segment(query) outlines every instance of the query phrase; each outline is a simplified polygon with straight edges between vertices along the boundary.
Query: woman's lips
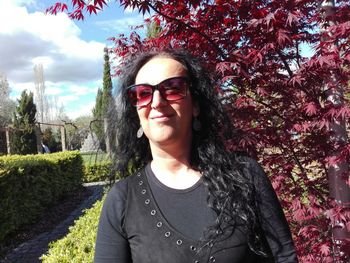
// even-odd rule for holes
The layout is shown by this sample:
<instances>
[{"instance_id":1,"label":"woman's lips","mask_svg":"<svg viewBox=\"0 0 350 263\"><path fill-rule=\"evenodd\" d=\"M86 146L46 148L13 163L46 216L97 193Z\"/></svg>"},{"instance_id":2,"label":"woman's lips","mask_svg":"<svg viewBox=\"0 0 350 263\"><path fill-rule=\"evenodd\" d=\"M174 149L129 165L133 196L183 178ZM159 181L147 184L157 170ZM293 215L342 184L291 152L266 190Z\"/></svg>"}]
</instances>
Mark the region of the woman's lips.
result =
<instances>
[{"instance_id":1,"label":"woman's lips","mask_svg":"<svg viewBox=\"0 0 350 263\"><path fill-rule=\"evenodd\" d=\"M152 116L151 119L157 121L166 121L170 119L171 117L171 115L155 115L157 116Z\"/></svg>"}]
</instances>

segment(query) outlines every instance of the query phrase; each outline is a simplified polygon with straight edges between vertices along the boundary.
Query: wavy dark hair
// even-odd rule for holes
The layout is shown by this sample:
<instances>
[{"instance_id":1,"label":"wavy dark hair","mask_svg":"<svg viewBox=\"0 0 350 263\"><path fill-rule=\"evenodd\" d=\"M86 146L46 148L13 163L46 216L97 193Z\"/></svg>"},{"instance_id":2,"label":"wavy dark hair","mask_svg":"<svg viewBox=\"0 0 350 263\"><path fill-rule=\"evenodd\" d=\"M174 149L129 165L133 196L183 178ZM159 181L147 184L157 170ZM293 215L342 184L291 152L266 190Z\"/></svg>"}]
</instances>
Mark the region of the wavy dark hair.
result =
<instances>
[{"instance_id":1,"label":"wavy dark hair","mask_svg":"<svg viewBox=\"0 0 350 263\"><path fill-rule=\"evenodd\" d=\"M142 66L155 57L169 57L179 62L186 68L188 77L190 81L190 91L194 102L198 103L200 111L198 118L202 125L200 132L193 131L190 165L203 175L205 184L209 192L208 201L209 206L217 213L216 223L208 229L208 240L213 241L218 238L226 226L234 227L238 224L243 225L248 233L248 243L251 250L260 255L267 255L262 240L261 230L255 197L254 185L244 171L241 154L229 152L225 147L224 143L229 136L236 136L225 111L208 73L198 60L183 50L163 50L143 53L129 59L124 65L120 79L120 83L116 101L117 112L113 110L110 119L110 130L116 131L117 144L114 148L115 154L115 168L121 177L125 177L140 169L152 160L151 152L148 140L145 135L138 139L136 134L140 126L136 108L129 103L126 91L127 87L134 84L136 76Z\"/></svg>"}]
</instances>

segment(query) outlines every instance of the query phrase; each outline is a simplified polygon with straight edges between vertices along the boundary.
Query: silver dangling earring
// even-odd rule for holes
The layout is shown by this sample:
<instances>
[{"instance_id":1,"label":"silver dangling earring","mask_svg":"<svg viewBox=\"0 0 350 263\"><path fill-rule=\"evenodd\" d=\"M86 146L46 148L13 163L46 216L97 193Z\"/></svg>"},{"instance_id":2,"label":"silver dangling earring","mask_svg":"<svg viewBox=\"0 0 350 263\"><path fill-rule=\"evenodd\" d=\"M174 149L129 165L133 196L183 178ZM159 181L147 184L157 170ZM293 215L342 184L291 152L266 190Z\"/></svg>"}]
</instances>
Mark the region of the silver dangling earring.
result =
<instances>
[{"instance_id":1,"label":"silver dangling earring","mask_svg":"<svg viewBox=\"0 0 350 263\"><path fill-rule=\"evenodd\" d=\"M143 135L143 129L141 125L137 132L137 138L141 138Z\"/></svg>"},{"instance_id":2,"label":"silver dangling earring","mask_svg":"<svg viewBox=\"0 0 350 263\"><path fill-rule=\"evenodd\" d=\"M193 122L192 126L194 131L199 132L201 130L202 126L201 122L197 119L197 118L196 116L193 120Z\"/></svg>"}]
</instances>

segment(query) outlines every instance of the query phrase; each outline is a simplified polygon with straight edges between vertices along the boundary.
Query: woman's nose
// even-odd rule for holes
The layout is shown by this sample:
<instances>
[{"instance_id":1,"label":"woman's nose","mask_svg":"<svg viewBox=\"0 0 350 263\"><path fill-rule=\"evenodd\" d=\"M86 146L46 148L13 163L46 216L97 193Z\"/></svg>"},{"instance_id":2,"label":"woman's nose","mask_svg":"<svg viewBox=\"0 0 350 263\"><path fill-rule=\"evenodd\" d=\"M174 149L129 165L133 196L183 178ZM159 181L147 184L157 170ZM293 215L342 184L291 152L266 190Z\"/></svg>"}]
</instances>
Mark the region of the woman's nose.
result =
<instances>
[{"instance_id":1,"label":"woman's nose","mask_svg":"<svg viewBox=\"0 0 350 263\"><path fill-rule=\"evenodd\" d=\"M151 107L154 108L158 108L163 106L166 105L167 101L164 99L159 91L160 90L155 90L153 93L153 99L152 97Z\"/></svg>"}]
</instances>

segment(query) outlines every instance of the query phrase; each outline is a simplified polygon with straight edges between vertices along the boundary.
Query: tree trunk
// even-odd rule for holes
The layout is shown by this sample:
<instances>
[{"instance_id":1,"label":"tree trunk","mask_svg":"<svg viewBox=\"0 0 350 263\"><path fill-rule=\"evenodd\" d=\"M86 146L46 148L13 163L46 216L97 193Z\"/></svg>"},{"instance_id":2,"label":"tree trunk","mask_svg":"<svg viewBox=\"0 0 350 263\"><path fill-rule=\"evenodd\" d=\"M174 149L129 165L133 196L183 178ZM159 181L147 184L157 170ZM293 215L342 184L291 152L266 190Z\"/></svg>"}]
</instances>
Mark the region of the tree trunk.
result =
<instances>
[{"instance_id":1,"label":"tree trunk","mask_svg":"<svg viewBox=\"0 0 350 263\"><path fill-rule=\"evenodd\" d=\"M336 203L340 206L345 207L349 207L350 201L350 188L346 182L349 176L349 165L345 159L336 164L328 166L328 177L330 196L335 199ZM349 258L349 248L346 242L350 240L350 233L344 225L343 223L335 220L332 226L334 262L348 262ZM331 136L329 139L334 146L339 145L344 145L348 140L346 130L345 119L334 119L330 126ZM337 89L332 88L327 90L327 100L333 104L336 107L342 106L344 102L342 86L336 85ZM326 22L330 16L335 12L335 0L326 0L322 2L321 7L324 11L325 15L325 21L321 28L326 31L328 26L333 22L331 21ZM330 157L338 157L341 153L335 148L327 155ZM331 79L336 82L336 77L334 73L331 72Z\"/></svg>"}]
</instances>

